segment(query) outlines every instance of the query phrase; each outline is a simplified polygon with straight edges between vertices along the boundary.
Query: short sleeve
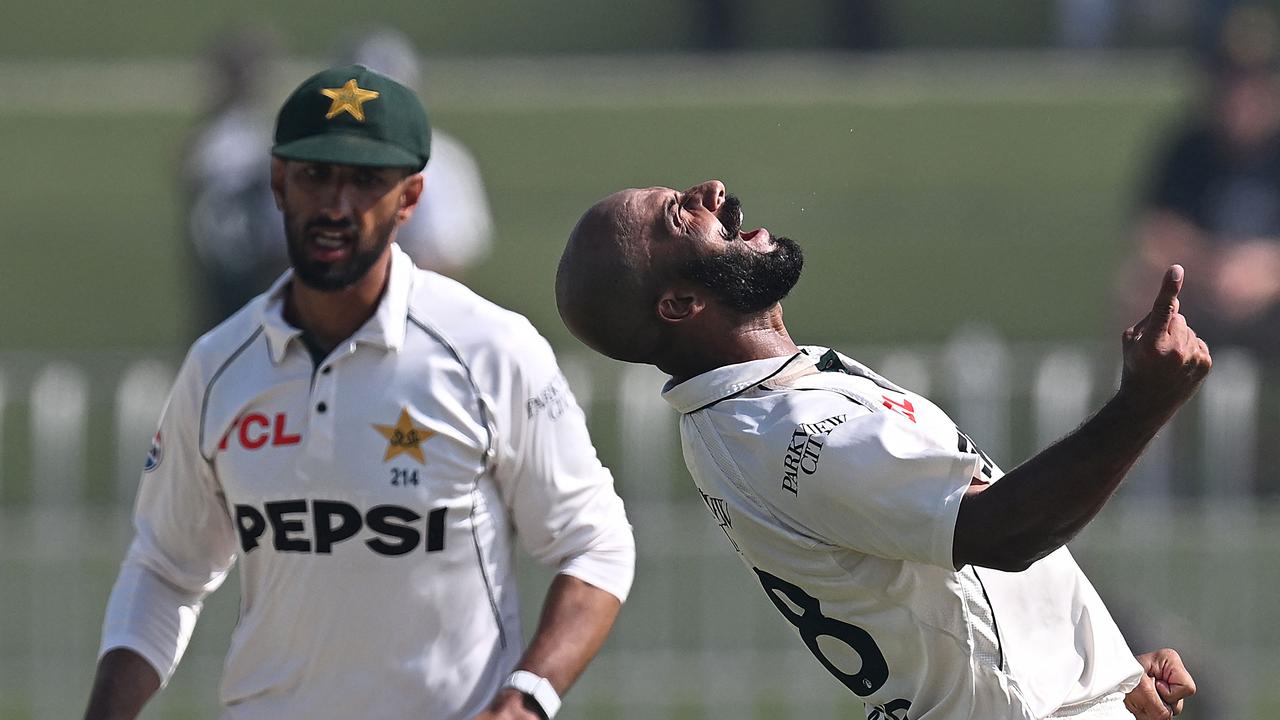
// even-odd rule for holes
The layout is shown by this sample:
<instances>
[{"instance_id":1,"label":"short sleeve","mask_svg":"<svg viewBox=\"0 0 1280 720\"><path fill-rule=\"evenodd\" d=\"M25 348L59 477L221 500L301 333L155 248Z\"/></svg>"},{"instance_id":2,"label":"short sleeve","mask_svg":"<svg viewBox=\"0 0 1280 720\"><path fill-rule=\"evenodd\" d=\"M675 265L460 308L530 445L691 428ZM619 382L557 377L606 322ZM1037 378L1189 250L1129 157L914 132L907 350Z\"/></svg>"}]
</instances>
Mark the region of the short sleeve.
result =
<instances>
[{"instance_id":1,"label":"short sleeve","mask_svg":"<svg viewBox=\"0 0 1280 720\"><path fill-rule=\"evenodd\" d=\"M953 568L952 546L959 505L980 464L979 456L959 451L954 427L945 439L941 427L932 432L893 413L873 412L846 421L819 438L820 446L817 464L794 499L796 520L825 542L872 555Z\"/></svg>"},{"instance_id":2,"label":"short sleeve","mask_svg":"<svg viewBox=\"0 0 1280 720\"><path fill-rule=\"evenodd\" d=\"M191 635L204 596L220 586L234 561L235 545L232 525L221 493L210 466L201 453L197 438L202 387L191 355L179 373L145 463L134 511L135 534L108 603L100 653L123 646L134 650L154 666L164 682L173 673Z\"/></svg>"},{"instance_id":3,"label":"short sleeve","mask_svg":"<svg viewBox=\"0 0 1280 720\"><path fill-rule=\"evenodd\" d=\"M545 340L531 331L509 371L506 422L498 431L506 435L496 471L499 488L514 524L521 545L539 562L557 565L560 573L575 576L624 600L629 592L634 570L634 540L621 498L615 492L612 474L600 462L588 432L585 417Z\"/></svg>"}]
</instances>

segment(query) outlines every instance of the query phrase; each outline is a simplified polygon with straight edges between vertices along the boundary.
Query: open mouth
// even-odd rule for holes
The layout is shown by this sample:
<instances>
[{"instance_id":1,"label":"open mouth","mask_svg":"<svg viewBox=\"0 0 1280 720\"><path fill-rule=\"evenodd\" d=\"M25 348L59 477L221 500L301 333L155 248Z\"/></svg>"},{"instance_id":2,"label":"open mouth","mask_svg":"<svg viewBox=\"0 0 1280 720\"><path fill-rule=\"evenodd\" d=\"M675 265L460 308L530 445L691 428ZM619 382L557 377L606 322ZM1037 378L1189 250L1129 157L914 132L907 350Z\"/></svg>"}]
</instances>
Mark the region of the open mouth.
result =
<instances>
[{"instance_id":1,"label":"open mouth","mask_svg":"<svg viewBox=\"0 0 1280 720\"><path fill-rule=\"evenodd\" d=\"M723 227L726 241L733 241L739 239L744 217L739 199L735 196L729 195L726 199L720 213L720 220Z\"/></svg>"},{"instance_id":2,"label":"open mouth","mask_svg":"<svg viewBox=\"0 0 1280 720\"><path fill-rule=\"evenodd\" d=\"M323 262L334 262L344 259L350 255L354 246L354 239L350 237L348 233L334 230L317 230L308 234L308 252L313 260Z\"/></svg>"}]
</instances>

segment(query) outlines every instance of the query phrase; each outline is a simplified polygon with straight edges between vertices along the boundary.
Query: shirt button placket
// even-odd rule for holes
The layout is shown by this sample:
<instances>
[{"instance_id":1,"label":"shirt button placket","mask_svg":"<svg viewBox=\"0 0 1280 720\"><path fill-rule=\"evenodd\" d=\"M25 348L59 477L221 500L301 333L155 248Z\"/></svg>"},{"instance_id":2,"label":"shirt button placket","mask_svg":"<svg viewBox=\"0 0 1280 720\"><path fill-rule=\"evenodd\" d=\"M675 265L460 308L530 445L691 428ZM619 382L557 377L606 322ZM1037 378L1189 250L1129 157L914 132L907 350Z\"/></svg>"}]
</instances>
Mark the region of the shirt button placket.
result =
<instances>
[{"instance_id":1,"label":"shirt button placket","mask_svg":"<svg viewBox=\"0 0 1280 720\"><path fill-rule=\"evenodd\" d=\"M336 451L333 445L334 390L336 379L333 364L334 360L330 359L321 368L315 379L310 399L311 407L311 426L314 439L318 440L309 447L311 455L325 459L331 459Z\"/></svg>"}]
</instances>

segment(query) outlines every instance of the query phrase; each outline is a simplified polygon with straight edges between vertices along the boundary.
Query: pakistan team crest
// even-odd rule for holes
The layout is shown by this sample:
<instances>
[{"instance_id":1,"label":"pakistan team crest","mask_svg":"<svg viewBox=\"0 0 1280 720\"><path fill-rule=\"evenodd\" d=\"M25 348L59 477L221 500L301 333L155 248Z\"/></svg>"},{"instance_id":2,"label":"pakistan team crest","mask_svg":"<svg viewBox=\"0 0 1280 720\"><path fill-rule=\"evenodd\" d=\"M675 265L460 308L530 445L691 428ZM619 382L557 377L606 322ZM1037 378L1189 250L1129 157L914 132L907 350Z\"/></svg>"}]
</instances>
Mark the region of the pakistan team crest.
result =
<instances>
[{"instance_id":1,"label":"pakistan team crest","mask_svg":"<svg viewBox=\"0 0 1280 720\"><path fill-rule=\"evenodd\" d=\"M389 442L384 457L384 462L391 460L403 454L415 459L421 464L425 464L425 454L421 444L437 433L417 423L410 415L407 407L402 407L399 417L394 425L373 424L373 429Z\"/></svg>"}]
</instances>

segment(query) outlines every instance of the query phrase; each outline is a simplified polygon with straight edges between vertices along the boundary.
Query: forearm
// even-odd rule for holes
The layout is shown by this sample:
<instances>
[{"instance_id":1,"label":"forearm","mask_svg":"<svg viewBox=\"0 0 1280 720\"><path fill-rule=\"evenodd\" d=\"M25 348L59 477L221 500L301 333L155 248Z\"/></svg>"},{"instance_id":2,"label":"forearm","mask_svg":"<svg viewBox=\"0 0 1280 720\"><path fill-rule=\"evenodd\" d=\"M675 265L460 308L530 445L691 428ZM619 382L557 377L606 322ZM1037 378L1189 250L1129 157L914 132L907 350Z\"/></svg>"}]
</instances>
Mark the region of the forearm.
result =
<instances>
[{"instance_id":1,"label":"forearm","mask_svg":"<svg viewBox=\"0 0 1280 720\"><path fill-rule=\"evenodd\" d=\"M1136 403L1130 393L1120 392L1075 431L1011 471L994 484L966 497L959 508L953 555L957 567L970 564L1006 570L1020 570L1067 543L1101 510L1152 438L1173 413L1177 404L1157 405Z\"/></svg>"},{"instance_id":2,"label":"forearm","mask_svg":"<svg viewBox=\"0 0 1280 720\"><path fill-rule=\"evenodd\" d=\"M1124 364L1119 392L1092 418L1074 432L989 486L972 486L960 504L955 531L952 558L956 567L971 564L1005 570L1021 570L1065 544L1098 513L1156 433L1193 394L1213 365L1208 348L1187 325L1178 300L1184 277L1182 266L1172 265L1167 271L1150 313L1123 333Z\"/></svg>"},{"instance_id":3,"label":"forearm","mask_svg":"<svg viewBox=\"0 0 1280 720\"><path fill-rule=\"evenodd\" d=\"M137 716L148 699L157 692L160 686L160 679L154 668L136 652L125 648L117 648L106 653L99 662L84 720L131 720Z\"/></svg>"},{"instance_id":4,"label":"forearm","mask_svg":"<svg viewBox=\"0 0 1280 720\"><path fill-rule=\"evenodd\" d=\"M581 674L603 644L620 610L621 602L612 594L573 576L557 574L548 591L536 633L517 666L549 680L559 694L564 695Z\"/></svg>"}]
</instances>

